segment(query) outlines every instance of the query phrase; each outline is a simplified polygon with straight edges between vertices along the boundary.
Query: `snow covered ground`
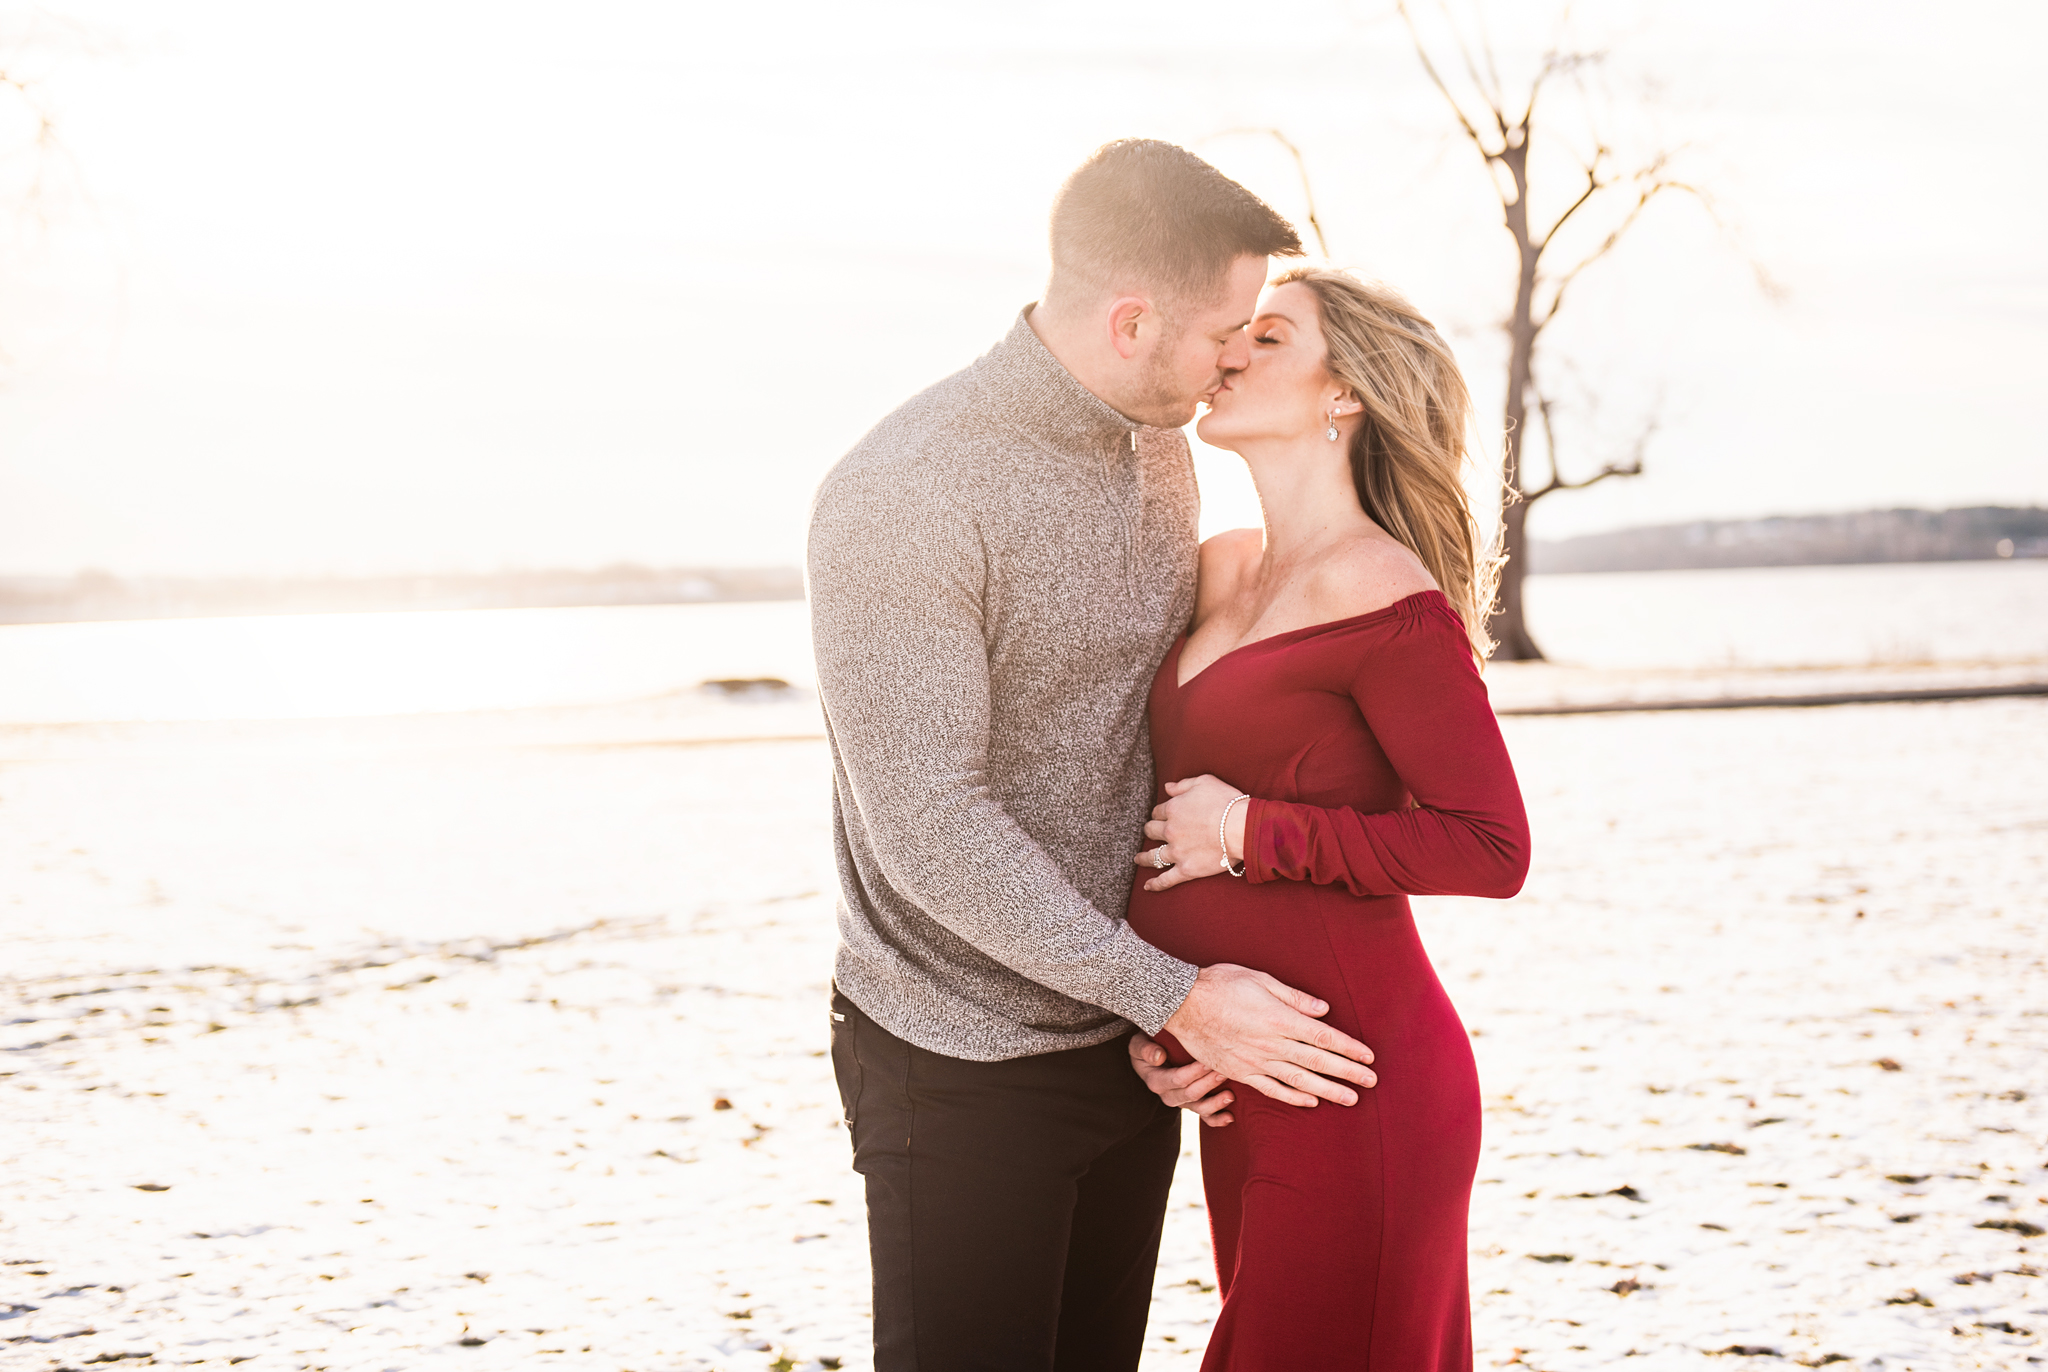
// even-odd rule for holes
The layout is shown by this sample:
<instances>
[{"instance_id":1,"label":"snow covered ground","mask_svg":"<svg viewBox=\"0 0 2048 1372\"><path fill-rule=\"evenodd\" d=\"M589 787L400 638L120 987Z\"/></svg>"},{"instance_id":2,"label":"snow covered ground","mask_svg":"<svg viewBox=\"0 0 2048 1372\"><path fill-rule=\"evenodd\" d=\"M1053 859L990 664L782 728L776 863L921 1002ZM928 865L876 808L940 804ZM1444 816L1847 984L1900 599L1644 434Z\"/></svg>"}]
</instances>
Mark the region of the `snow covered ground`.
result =
<instances>
[{"instance_id":1,"label":"snow covered ground","mask_svg":"<svg viewBox=\"0 0 2048 1372\"><path fill-rule=\"evenodd\" d=\"M0 727L0 1367L49 1370L110 1363L348 1369L554 1367L616 1371L865 1367L865 1233L824 1048L831 924L825 751L801 702L309 723ZM1537 869L1514 902L1418 901L1424 933L1474 1036L1489 1113L1470 1241L1480 1367L2028 1368L2048 1354L2048 760L2048 700L1507 720L1536 827ZM1198 1178L1187 1166L1169 1220L1147 1368L1192 1367L1215 1306Z\"/></svg>"}]
</instances>

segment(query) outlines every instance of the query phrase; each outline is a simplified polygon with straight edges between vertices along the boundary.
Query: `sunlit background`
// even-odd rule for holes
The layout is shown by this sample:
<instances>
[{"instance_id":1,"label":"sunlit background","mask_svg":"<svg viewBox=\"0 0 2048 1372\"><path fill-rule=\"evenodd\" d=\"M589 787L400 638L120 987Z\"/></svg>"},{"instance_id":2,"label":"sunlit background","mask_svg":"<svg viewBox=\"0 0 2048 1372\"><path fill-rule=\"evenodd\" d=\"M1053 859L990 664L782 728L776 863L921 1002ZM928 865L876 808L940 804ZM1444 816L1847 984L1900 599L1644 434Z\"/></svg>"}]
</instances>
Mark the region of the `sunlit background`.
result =
<instances>
[{"instance_id":1,"label":"sunlit background","mask_svg":"<svg viewBox=\"0 0 2048 1372\"><path fill-rule=\"evenodd\" d=\"M1045 210L1059 179L1100 142L1135 133L1193 146L1298 220L1305 204L1292 162L1272 140L1231 129L1279 127L1302 148L1334 257L1398 285L1453 333L1492 418L1513 262L1488 185L1385 4L683 5L76 3L6 10L6 70L32 76L63 141L34 212L10 219L0 290L0 573L402 572L607 563L785 564L799 559L806 496L829 464L899 400L978 355L1043 283ZM1598 131L1627 158L1661 148L1716 201L1726 232L1681 200L1658 206L1613 259L1585 277L1554 347L1574 379L1567 452L1586 468L1614 455L1648 413L1662 420L1644 477L1541 506L1542 534L1717 516L2048 500L2048 467L2035 414L2048 288L2035 234L2044 194L2028 115L2048 14L2024 4L1578 4L1566 46L1602 51ZM1496 6L1502 61L1523 66L1552 35L1550 6ZM1250 518L1229 461L1207 460L1212 526ZM1776 304L1755 289L1750 259L1786 289Z\"/></svg>"},{"instance_id":2,"label":"sunlit background","mask_svg":"<svg viewBox=\"0 0 2048 1372\"><path fill-rule=\"evenodd\" d=\"M314 576L799 563L808 495L827 466L884 412L989 346L1043 283L1045 209L1063 174L1107 138L1149 134L1192 146L1305 225L1311 194L1333 258L1402 287L1451 334L1479 395L1480 450L1496 449L1513 256L1487 179L1387 4L757 6L133 3L82 0L0 11L3 70L27 86L8 106L0 295L0 577ZM2048 501L2036 401L2048 288L2031 232L2046 191L2032 174L2027 71L2048 19L2024 4L1835 6L1653 3L1495 7L1491 43L1511 90L1553 46L1602 58L1545 97L1556 133L1535 197L1552 214L1576 192L1567 155L1606 145L1622 171L1658 155L1702 197L1665 196L1578 282L1541 355L1568 477L1626 457L1652 426L1644 475L1545 499L1530 516L1537 538L1716 517ZM537 646L522 659L457 643L520 640L518 627L267 629L253 624L205 631L9 631L0 715L13 719L362 712L615 698L687 685L720 665L696 650L670 671L615 670L621 651L595 650L573 684ZM1530 597L1538 635L1576 662L1641 662L1642 643L1595 626L1601 599L1539 577ZM1805 663L1895 657L1926 632L1893 623L1828 650L1694 635L1663 662ZM1235 458L1197 447L1205 532L1257 522L1256 500ZM1558 263L1593 246L1617 214L1604 206L1559 246ZM771 670L767 651L724 661L732 671ZM54 141L33 148L33 111L51 117ZM2023 633L1990 657L2048 650Z\"/></svg>"},{"instance_id":3,"label":"sunlit background","mask_svg":"<svg viewBox=\"0 0 2048 1372\"><path fill-rule=\"evenodd\" d=\"M813 487L869 425L997 340L1043 285L1048 201L1066 173L1106 139L1148 134L1191 146L1306 227L1311 194L1332 257L1403 289L1451 337L1479 399L1474 448L1497 453L1514 260L1494 190L1386 0L849 4L1 1L0 170L0 1328L8 1367L418 1368L864 1372L868 1250L824 1037L836 894L830 773L796 568ZM2040 1346L2048 1104L2042 1094L2047 793L2048 471L2038 415L2048 319L2037 84L2048 14L2040 4L1602 0L1489 0L1491 55L1512 92L1551 49L1590 56L1545 93L1536 210L1554 216L1577 190L1573 153L1681 178L1574 287L1539 356L1567 478L1643 453L1646 470L1533 505L1529 625L1551 662L1493 662L1485 677L1529 807L1536 861L1516 900L1417 899L1418 926L1478 1055L1488 1121L1470 1234L1477 1365L1550 1369L2012 1368ZM1167 1214L1145 1372L1194 1366L1217 1311L1200 1176L1189 1152ZM1205 531L1256 523L1257 502L1235 457L1196 448ZM1562 234L1554 268L1597 250L1618 205Z\"/></svg>"}]
</instances>

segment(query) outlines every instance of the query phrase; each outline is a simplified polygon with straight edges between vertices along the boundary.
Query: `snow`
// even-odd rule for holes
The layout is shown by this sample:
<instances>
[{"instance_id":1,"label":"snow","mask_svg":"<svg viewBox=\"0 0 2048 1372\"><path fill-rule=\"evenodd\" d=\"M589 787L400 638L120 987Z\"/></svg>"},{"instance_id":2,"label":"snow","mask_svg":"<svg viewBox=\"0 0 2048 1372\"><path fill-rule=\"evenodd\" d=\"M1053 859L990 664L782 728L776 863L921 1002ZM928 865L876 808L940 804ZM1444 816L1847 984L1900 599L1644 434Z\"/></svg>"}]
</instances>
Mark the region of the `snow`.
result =
<instances>
[{"instance_id":1,"label":"snow","mask_svg":"<svg viewBox=\"0 0 2048 1372\"><path fill-rule=\"evenodd\" d=\"M866 1238L827 1056L825 993L832 939L827 761L812 703L659 703L375 720L0 728L0 1269L0 1367L48 1370L122 1359L196 1367L738 1369L866 1367ZM2026 1368L2045 1356L2048 1238L1983 1223L2048 1228L2048 789L2048 701L1986 702L1505 720L1536 825L1537 868L1517 900L1417 902L1440 972L1476 1037L1488 1122L1470 1232L1480 1367L1683 1367ZM1196 1169L1185 1165L1170 1210L1146 1368L1193 1367L1216 1303Z\"/></svg>"}]
</instances>

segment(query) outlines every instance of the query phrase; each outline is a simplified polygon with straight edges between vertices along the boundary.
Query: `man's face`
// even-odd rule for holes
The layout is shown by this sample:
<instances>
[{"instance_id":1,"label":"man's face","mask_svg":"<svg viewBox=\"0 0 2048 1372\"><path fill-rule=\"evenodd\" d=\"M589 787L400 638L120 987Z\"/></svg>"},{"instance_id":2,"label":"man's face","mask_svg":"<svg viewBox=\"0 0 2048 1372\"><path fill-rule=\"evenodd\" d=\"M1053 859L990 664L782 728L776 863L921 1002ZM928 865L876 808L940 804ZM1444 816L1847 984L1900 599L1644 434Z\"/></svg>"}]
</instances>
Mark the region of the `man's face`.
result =
<instances>
[{"instance_id":1,"label":"man's face","mask_svg":"<svg viewBox=\"0 0 2048 1372\"><path fill-rule=\"evenodd\" d=\"M1179 428L1194 418L1199 403L1215 392L1226 370L1240 370L1247 364L1248 350L1245 328L1253 314L1269 266L1264 256L1244 255L1234 261L1227 274L1224 288L1213 300L1180 305L1149 353L1130 417L1153 427Z\"/></svg>"}]
</instances>

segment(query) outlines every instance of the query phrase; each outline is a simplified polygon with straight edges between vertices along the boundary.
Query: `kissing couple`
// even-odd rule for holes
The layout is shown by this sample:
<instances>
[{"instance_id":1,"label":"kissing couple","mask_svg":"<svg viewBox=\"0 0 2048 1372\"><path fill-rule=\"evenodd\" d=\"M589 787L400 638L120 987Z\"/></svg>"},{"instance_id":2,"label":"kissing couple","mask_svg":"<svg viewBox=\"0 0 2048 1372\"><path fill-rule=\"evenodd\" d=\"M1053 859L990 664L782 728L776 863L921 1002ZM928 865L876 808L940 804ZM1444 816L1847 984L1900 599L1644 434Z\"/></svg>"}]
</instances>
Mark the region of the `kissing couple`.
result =
<instances>
[{"instance_id":1,"label":"kissing couple","mask_svg":"<svg viewBox=\"0 0 2048 1372\"><path fill-rule=\"evenodd\" d=\"M1222 1302L1204 1372L1471 1368L1465 1222L1481 1132L1469 1039L1416 934L1409 894L1513 895L1524 881L1529 844L1521 795L1480 676L1496 571L1464 490L1468 391L1439 333L1398 294L1341 271L1300 266L1269 278L1269 258L1302 255L1295 230L1255 196L1188 151L1155 140L1103 146L1065 182L1052 208L1050 284L991 351L890 413L831 470L814 498L807 570L819 686L832 753L840 934L831 1006L832 1059L868 1204L877 1372L1127 1372L1138 1367L1183 1107L1202 1118L1202 1168ZM1184 427L1205 402L1199 436L1242 457L1257 485L1265 525L1197 540L1197 489Z\"/></svg>"}]
</instances>

